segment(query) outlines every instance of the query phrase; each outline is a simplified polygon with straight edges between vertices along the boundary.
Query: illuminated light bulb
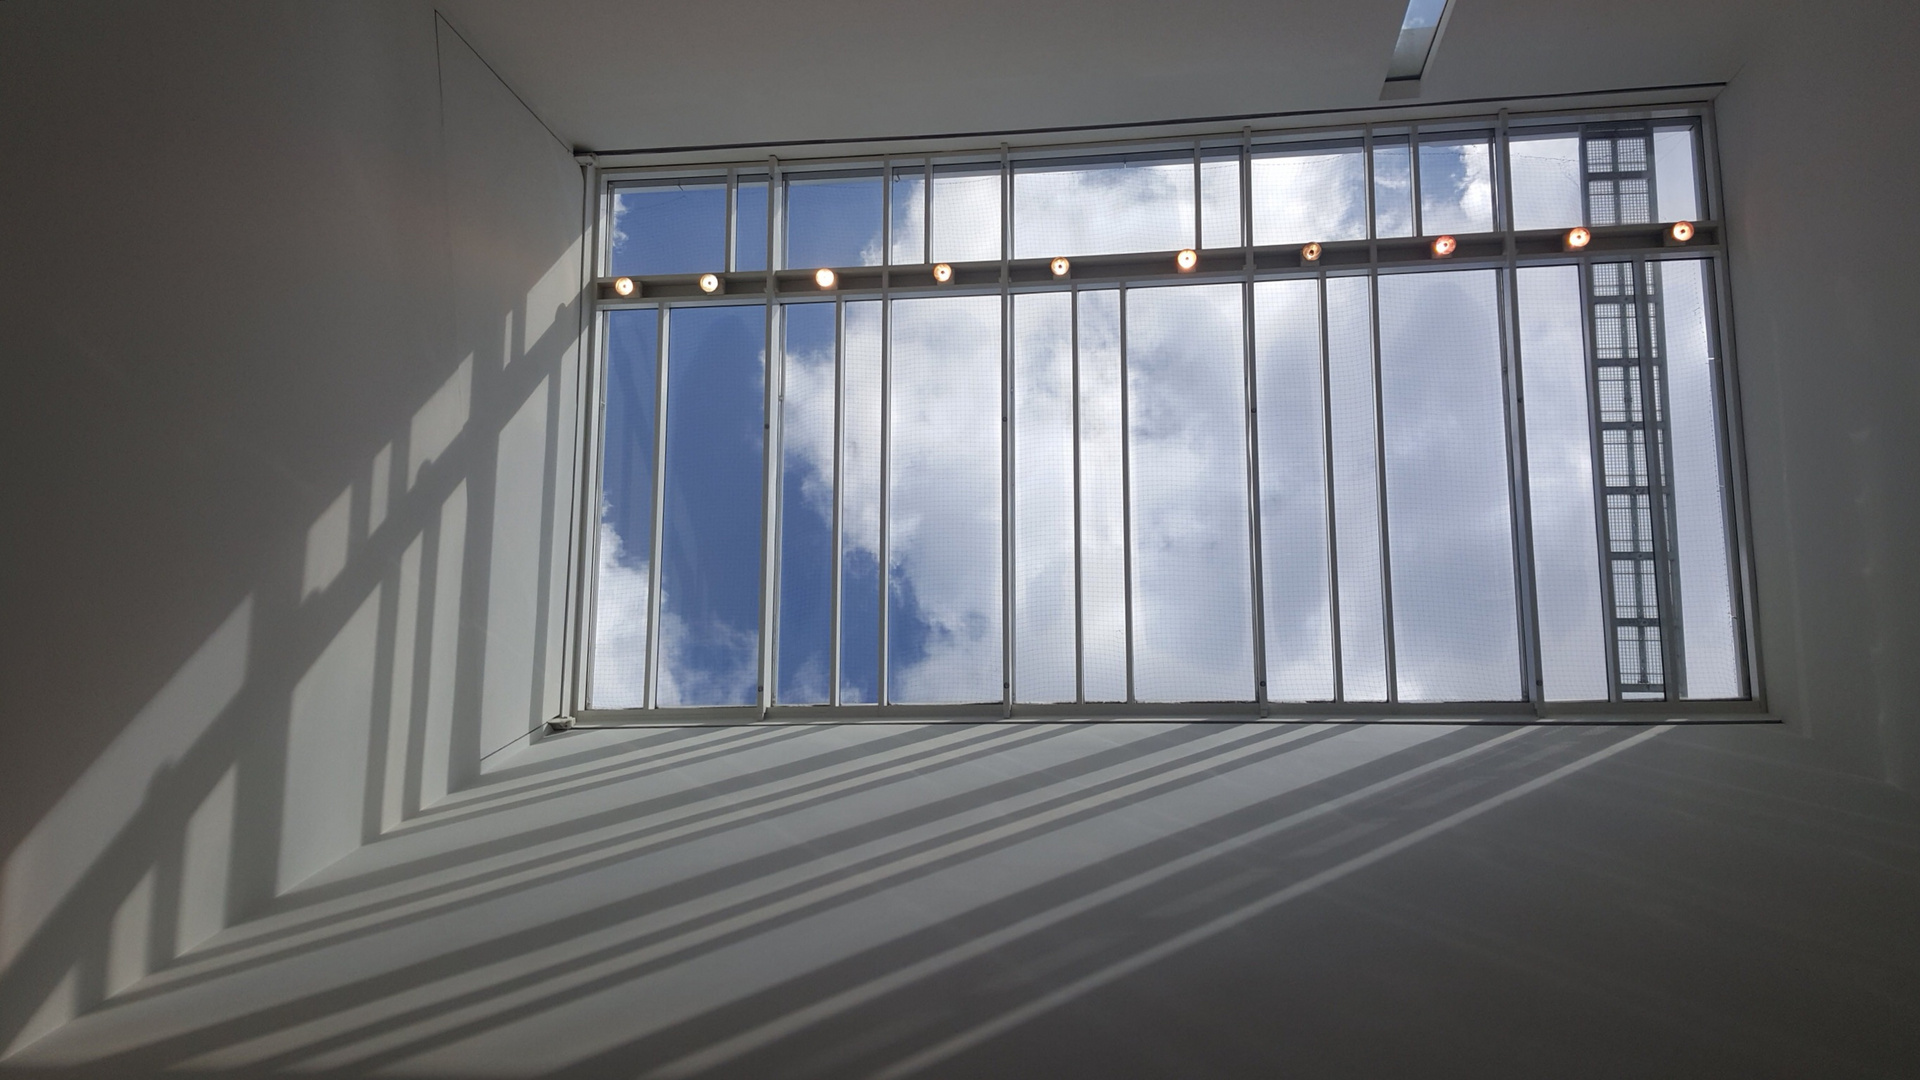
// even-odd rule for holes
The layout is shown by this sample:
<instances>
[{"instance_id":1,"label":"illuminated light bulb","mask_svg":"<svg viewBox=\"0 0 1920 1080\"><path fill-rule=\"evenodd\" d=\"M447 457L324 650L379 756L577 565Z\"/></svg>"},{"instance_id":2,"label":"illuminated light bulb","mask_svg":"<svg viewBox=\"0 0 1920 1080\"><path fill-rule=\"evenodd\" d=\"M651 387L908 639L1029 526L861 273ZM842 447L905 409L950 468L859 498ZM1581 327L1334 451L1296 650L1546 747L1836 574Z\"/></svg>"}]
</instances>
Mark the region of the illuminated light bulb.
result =
<instances>
[{"instance_id":1,"label":"illuminated light bulb","mask_svg":"<svg viewBox=\"0 0 1920 1080\"><path fill-rule=\"evenodd\" d=\"M1302 249L1301 254L1303 261L1310 262L1318 261L1323 253L1323 246L1318 242L1311 242Z\"/></svg>"},{"instance_id":2,"label":"illuminated light bulb","mask_svg":"<svg viewBox=\"0 0 1920 1080\"><path fill-rule=\"evenodd\" d=\"M834 271L828 268L821 268L814 273L814 280L820 289L830 289L834 287L837 277Z\"/></svg>"},{"instance_id":3,"label":"illuminated light bulb","mask_svg":"<svg viewBox=\"0 0 1920 1080\"><path fill-rule=\"evenodd\" d=\"M1183 249L1177 253L1175 261L1178 269L1182 272L1189 272L1197 266L1198 254L1194 249Z\"/></svg>"},{"instance_id":4,"label":"illuminated light bulb","mask_svg":"<svg viewBox=\"0 0 1920 1080\"><path fill-rule=\"evenodd\" d=\"M1694 225L1687 221L1678 221L1671 225L1669 232L1673 240L1680 243L1685 243L1693 238L1695 231Z\"/></svg>"},{"instance_id":5,"label":"illuminated light bulb","mask_svg":"<svg viewBox=\"0 0 1920 1080\"><path fill-rule=\"evenodd\" d=\"M1051 273L1056 277L1062 277L1066 276L1070 269L1070 263L1068 259L1063 257L1056 257L1051 261L1050 266Z\"/></svg>"},{"instance_id":6,"label":"illuminated light bulb","mask_svg":"<svg viewBox=\"0 0 1920 1080\"><path fill-rule=\"evenodd\" d=\"M1443 235L1436 238L1432 244L1432 252L1435 257L1447 257L1454 253L1457 247L1457 240L1452 235Z\"/></svg>"},{"instance_id":7,"label":"illuminated light bulb","mask_svg":"<svg viewBox=\"0 0 1920 1080\"><path fill-rule=\"evenodd\" d=\"M626 297L632 296L635 292L636 286L631 278L623 276L616 279L613 283L613 289L619 296Z\"/></svg>"},{"instance_id":8,"label":"illuminated light bulb","mask_svg":"<svg viewBox=\"0 0 1920 1080\"><path fill-rule=\"evenodd\" d=\"M1565 247L1569 250L1577 250L1585 247L1591 242L1591 231L1584 227L1575 227L1566 234L1565 241Z\"/></svg>"},{"instance_id":9,"label":"illuminated light bulb","mask_svg":"<svg viewBox=\"0 0 1920 1080\"><path fill-rule=\"evenodd\" d=\"M950 282L953 277L953 269L948 263L939 263L933 269L933 276L936 282L944 284Z\"/></svg>"},{"instance_id":10,"label":"illuminated light bulb","mask_svg":"<svg viewBox=\"0 0 1920 1080\"><path fill-rule=\"evenodd\" d=\"M702 274L698 281L698 285L702 292L710 294L717 292L720 287L720 280L714 273Z\"/></svg>"}]
</instances>

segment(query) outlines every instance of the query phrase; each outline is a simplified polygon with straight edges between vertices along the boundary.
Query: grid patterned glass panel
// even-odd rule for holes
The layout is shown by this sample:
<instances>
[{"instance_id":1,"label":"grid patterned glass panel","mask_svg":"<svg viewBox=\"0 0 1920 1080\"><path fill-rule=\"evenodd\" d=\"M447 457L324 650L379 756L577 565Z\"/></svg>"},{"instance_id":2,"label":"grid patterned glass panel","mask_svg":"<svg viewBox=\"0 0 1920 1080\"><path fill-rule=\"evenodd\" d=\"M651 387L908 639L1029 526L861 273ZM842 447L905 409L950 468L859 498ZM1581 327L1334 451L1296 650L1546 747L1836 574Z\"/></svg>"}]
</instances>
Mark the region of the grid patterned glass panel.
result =
<instances>
[{"instance_id":1,"label":"grid patterned glass panel","mask_svg":"<svg viewBox=\"0 0 1920 1080\"><path fill-rule=\"evenodd\" d=\"M767 269L768 235L768 186L766 178L762 177L740 177L737 181L734 242L735 246L735 269L742 271L761 271Z\"/></svg>"},{"instance_id":2,"label":"grid patterned glass panel","mask_svg":"<svg viewBox=\"0 0 1920 1080\"><path fill-rule=\"evenodd\" d=\"M1576 132L1514 136L1509 141L1514 228L1520 230L1573 227L1584 222L1584 209L1581 195L1580 138Z\"/></svg>"},{"instance_id":3,"label":"grid patterned glass panel","mask_svg":"<svg viewBox=\"0 0 1920 1080\"><path fill-rule=\"evenodd\" d=\"M936 262L988 261L1000 259L1002 246L1001 179L998 167L965 166L935 167L930 211L931 257Z\"/></svg>"},{"instance_id":4,"label":"grid patterned glass panel","mask_svg":"<svg viewBox=\"0 0 1920 1080\"><path fill-rule=\"evenodd\" d=\"M1661 221L1698 220L1701 216L1695 131L1690 125L1682 127L1656 127L1653 134L1656 186L1656 219Z\"/></svg>"},{"instance_id":5,"label":"grid patterned glass panel","mask_svg":"<svg viewBox=\"0 0 1920 1080\"><path fill-rule=\"evenodd\" d=\"M1244 402L1244 343L1240 286L1230 284L1137 289L1126 292L1125 334L1135 697L1145 701L1229 701L1253 699L1254 685Z\"/></svg>"},{"instance_id":6,"label":"grid patterned glass panel","mask_svg":"<svg viewBox=\"0 0 1920 1080\"><path fill-rule=\"evenodd\" d=\"M723 179L715 181L637 184L614 188L611 201L608 272L618 275L678 274L725 270L727 187Z\"/></svg>"},{"instance_id":7,"label":"grid patterned glass panel","mask_svg":"<svg viewBox=\"0 0 1920 1080\"><path fill-rule=\"evenodd\" d=\"M1311 280L1258 282L1254 287L1256 397L1267 699L1290 702L1331 700L1334 696L1328 529L1328 496L1322 399L1323 368L1319 284Z\"/></svg>"},{"instance_id":8,"label":"grid patterned glass panel","mask_svg":"<svg viewBox=\"0 0 1920 1080\"><path fill-rule=\"evenodd\" d=\"M1257 148L1251 161L1254 244L1271 245L1365 239L1367 232L1366 163L1361 145L1297 148Z\"/></svg>"},{"instance_id":9,"label":"grid patterned glass panel","mask_svg":"<svg viewBox=\"0 0 1920 1080\"><path fill-rule=\"evenodd\" d=\"M1379 279L1381 377L1398 698L1408 701L1508 700L1522 697L1497 289L1493 270L1386 275Z\"/></svg>"},{"instance_id":10,"label":"grid patterned glass panel","mask_svg":"<svg viewBox=\"0 0 1920 1080\"><path fill-rule=\"evenodd\" d=\"M659 661L655 699L663 706L753 704L758 692L759 603L765 306L756 305L674 309L669 313L664 516L674 527L663 529Z\"/></svg>"},{"instance_id":11,"label":"grid patterned glass panel","mask_svg":"<svg viewBox=\"0 0 1920 1080\"><path fill-rule=\"evenodd\" d=\"M1115 702L1127 700L1126 542L1123 470L1123 437L1119 291L1107 289L1077 292L1077 371L1079 383L1080 505L1080 550L1084 695L1089 702Z\"/></svg>"},{"instance_id":12,"label":"grid patterned glass panel","mask_svg":"<svg viewBox=\"0 0 1920 1080\"><path fill-rule=\"evenodd\" d=\"M892 300L888 533L888 680L890 701L913 704L993 702L1003 700L1001 534L1001 300L995 295Z\"/></svg>"},{"instance_id":13,"label":"grid patterned glass panel","mask_svg":"<svg viewBox=\"0 0 1920 1080\"><path fill-rule=\"evenodd\" d=\"M1201 181L1202 203L1202 246L1208 248L1224 248L1237 247L1242 243L1241 224L1241 171L1238 149L1232 151L1208 150L1203 156Z\"/></svg>"},{"instance_id":14,"label":"grid patterned glass panel","mask_svg":"<svg viewBox=\"0 0 1920 1080\"><path fill-rule=\"evenodd\" d=\"M781 463L779 612L774 700L781 704L828 704L832 681L832 576L835 475L836 307L829 303L787 305L783 310L783 375L781 413Z\"/></svg>"},{"instance_id":15,"label":"grid patterned glass panel","mask_svg":"<svg viewBox=\"0 0 1920 1080\"><path fill-rule=\"evenodd\" d=\"M789 267L840 267L878 265L882 260L881 237L883 213L882 181L878 175L809 177L803 174L786 178L785 265Z\"/></svg>"},{"instance_id":16,"label":"grid patterned glass panel","mask_svg":"<svg viewBox=\"0 0 1920 1080\"><path fill-rule=\"evenodd\" d=\"M841 621L839 691L842 704L877 703L879 667L881 418L881 301L850 301L844 306L843 353L844 372L841 393L841 518L840 557Z\"/></svg>"},{"instance_id":17,"label":"grid patterned glass panel","mask_svg":"<svg viewBox=\"0 0 1920 1080\"><path fill-rule=\"evenodd\" d=\"M1375 140L1373 146L1373 195L1376 237L1405 237L1414 235L1412 200L1411 157L1406 140Z\"/></svg>"},{"instance_id":18,"label":"grid patterned glass panel","mask_svg":"<svg viewBox=\"0 0 1920 1080\"><path fill-rule=\"evenodd\" d=\"M644 706L652 542L653 490L656 438L658 311L649 309L609 312L605 322L607 336L604 399L605 449L602 462L593 658L588 701L597 708L635 708Z\"/></svg>"},{"instance_id":19,"label":"grid patterned glass panel","mask_svg":"<svg viewBox=\"0 0 1920 1080\"><path fill-rule=\"evenodd\" d=\"M1190 150L1183 155L1160 154L1067 163L1016 163L1013 190L1015 257L1042 258L1147 251L1169 251L1195 246L1195 164Z\"/></svg>"},{"instance_id":20,"label":"grid patterned glass panel","mask_svg":"<svg viewBox=\"0 0 1920 1080\"><path fill-rule=\"evenodd\" d=\"M1345 701L1387 701L1382 541L1370 283L1365 277L1328 278L1325 287L1334 498L1340 650Z\"/></svg>"},{"instance_id":21,"label":"grid patterned glass panel","mask_svg":"<svg viewBox=\"0 0 1920 1080\"><path fill-rule=\"evenodd\" d=\"M1579 268L1572 266L1521 267L1516 273L1521 369L1524 377L1527 460L1543 694L1548 701L1605 700L1609 697L1605 626L1600 584L1592 443Z\"/></svg>"},{"instance_id":22,"label":"grid patterned glass panel","mask_svg":"<svg viewBox=\"0 0 1920 1080\"><path fill-rule=\"evenodd\" d=\"M1074 514L1072 294L1057 292L1014 296L1013 300L1014 528L1015 700L1025 702L1068 702L1077 698Z\"/></svg>"},{"instance_id":23,"label":"grid patterned glass panel","mask_svg":"<svg viewBox=\"0 0 1920 1080\"><path fill-rule=\"evenodd\" d=\"M1481 232L1493 230L1491 147L1486 135L1422 136L1419 149L1422 235Z\"/></svg>"},{"instance_id":24,"label":"grid patterned glass panel","mask_svg":"<svg viewBox=\"0 0 1920 1080\"><path fill-rule=\"evenodd\" d=\"M904 168L896 166L892 175L890 198L891 226L890 230L891 250L890 262L896 265L912 265L926 263L926 176L923 163Z\"/></svg>"}]
</instances>

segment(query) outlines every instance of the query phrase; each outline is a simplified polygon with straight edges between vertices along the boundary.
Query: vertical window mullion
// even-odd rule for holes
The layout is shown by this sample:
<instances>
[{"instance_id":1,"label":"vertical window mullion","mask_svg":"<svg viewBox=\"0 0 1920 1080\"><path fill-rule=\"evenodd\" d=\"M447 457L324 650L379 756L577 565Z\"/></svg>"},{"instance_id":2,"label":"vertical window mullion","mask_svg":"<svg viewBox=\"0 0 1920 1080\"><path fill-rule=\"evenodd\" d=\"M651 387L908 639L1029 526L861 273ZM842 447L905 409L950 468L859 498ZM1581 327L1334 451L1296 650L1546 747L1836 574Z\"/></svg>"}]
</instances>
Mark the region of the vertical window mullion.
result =
<instances>
[{"instance_id":1,"label":"vertical window mullion","mask_svg":"<svg viewBox=\"0 0 1920 1080\"><path fill-rule=\"evenodd\" d=\"M1082 502L1079 321L1080 296L1077 287L1069 287L1069 323L1072 462L1074 603L1075 621L1074 657L1075 669L1075 703L1085 703L1085 653L1084 586L1082 526Z\"/></svg>"},{"instance_id":2,"label":"vertical window mullion","mask_svg":"<svg viewBox=\"0 0 1920 1080\"><path fill-rule=\"evenodd\" d=\"M662 304L657 310L656 329L655 451L653 464L653 484L650 522L651 532L649 567L646 674L643 698L645 708L657 708L657 688L661 639L660 628L663 528L664 520L668 406L667 397L669 361L668 308Z\"/></svg>"},{"instance_id":3,"label":"vertical window mullion","mask_svg":"<svg viewBox=\"0 0 1920 1080\"><path fill-rule=\"evenodd\" d=\"M1132 560L1130 457L1131 432L1129 411L1127 301L1128 290L1123 283L1118 290L1120 439L1122 527L1123 610L1125 631L1125 699L1129 704L1135 702L1134 657L1134 622Z\"/></svg>"},{"instance_id":4,"label":"vertical window mullion","mask_svg":"<svg viewBox=\"0 0 1920 1080\"><path fill-rule=\"evenodd\" d=\"M1267 691L1268 669L1266 658L1264 596L1265 588L1261 527L1261 494L1259 480L1259 437L1257 412L1258 402L1255 366L1254 290L1252 276L1248 274L1241 284L1243 348L1243 421L1246 439L1248 524L1250 545L1251 602L1255 702L1261 716L1268 715Z\"/></svg>"},{"instance_id":5,"label":"vertical window mullion","mask_svg":"<svg viewBox=\"0 0 1920 1080\"><path fill-rule=\"evenodd\" d=\"M841 705L842 665L844 536L843 531L845 487L844 464L845 410L846 304L843 296L835 296L834 385L834 411L832 461L831 538L829 672L828 702L835 706Z\"/></svg>"},{"instance_id":6,"label":"vertical window mullion","mask_svg":"<svg viewBox=\"0 0 1920 1080\"><path fill-rule=\"evenodd\" d=\"M1384 445L1384 413L1381 364L1379 307L1380 303L1379 275L1377 270L1368 274L1375 451L1376 457L1376 484L1380 545L1379 559L1382 589L1383 641L1387 702L1398 702L1396 648L1392 584L1392 552L1386 486L1387 458Z\"/></svg>"},{"instance_id":7,"label":"vertical window mullion","mask_svg":"<svg viewBox=\"0 0 1920 1080\"><path fill-rule=\"evenodd\" d=\"M1335 702L1345 700L1340 616L1339 555L1335 487L1330 348L1327 303L1327 277L1323 268L1316 276L1316 287L1320 333L1323 464L1328 550L1329 603L1334 697Z\"/></svg>"}]
</instances>

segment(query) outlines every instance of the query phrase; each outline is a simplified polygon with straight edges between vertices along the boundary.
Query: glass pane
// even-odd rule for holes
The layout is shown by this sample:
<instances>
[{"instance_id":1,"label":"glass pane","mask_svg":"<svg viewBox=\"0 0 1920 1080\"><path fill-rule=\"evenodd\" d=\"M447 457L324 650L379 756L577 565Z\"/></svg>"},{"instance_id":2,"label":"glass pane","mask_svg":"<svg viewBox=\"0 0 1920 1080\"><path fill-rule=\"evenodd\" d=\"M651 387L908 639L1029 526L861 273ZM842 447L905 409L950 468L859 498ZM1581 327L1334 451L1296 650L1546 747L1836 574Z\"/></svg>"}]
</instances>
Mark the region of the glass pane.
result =
<instances>
[{"instance_id":1,"label":"glass pane","mask_svg":"<svg viewBox=\"0 0 1920 1080\"><path fill-rule=\"evenodd\" d=\"M1361 146L1301 149L1257 149L1251 165L1253 193L1254 244L1266 245L1361 239L1366 238L1366 169Z\"/></svg>"},{"instance_id":2,"label":"glass pane","mask_svg":"<svg viewBox=\"0 0 1920 1080\"><path fill-rule=\"evenodd\" d=\"M1125 512L1123 503L1121 381L1119 295L1116 289L1078 292L1077 355L1080 402L1081 628L1083 644L1082 673L1085 698L1089 701L1114 702L1127 700Z\"/></svg>"},{"instance_id":3,"label":"glass pane","mask_svg":"<svg viewBox=\"0 0 1920 1080\"><path fill-rule=\"evenodd\" d=\"M891 262L896 265L914 265L926 262L925 237L925 208L926 185L923 167L917 165L907 169L896 169L893 175L891 197Z\"/></svg>"},{"instance_id":4,"label":"glass pane","mask_svg":"<svg viewBox=\"0 0 1920 1080\"><path fill-rule=\"evenodd\" d=\"M1684 660L1683 697L1692 699L1745 697L1735 616L1720 446L1721 422L1708 310L1709 270L1704 260L1653 264L1665 305L1664 337L1673 457L1672 470L1675 544L1678 576L1676 595Z\"/></svg>"},{"instance_id":5,"label":"glass pane","mask_svg":"<svg viewBox=\"0 0 1920 1080\"><path fill-rule=\"evenodd\" d=\"M1692 127L1656 128L1653 134L1657 212L1657 221L1696 221L1701 218L1694 132Z\"/></svg>"},{"instance_id":6,"label":"glass pane","mask_svg":"<svg viewBox=\"0 0 1920 1080\"><path fill-rule=\"evenodd\" d=\"M1202 163L1202 246L1208 248L1231 248L1242 245L1241 222L1240 160L1238 152L1208 151Z\"/></svg>"},{"instance_id":7,"label":"glass pane","mask_svg":"<svg viewBox=\"0 0 1920 1080\"><path fill-rule=\"evenodd\" d=\"M1573 227L1583 223L1580 163L1580 139L1576 133L1516 136L1510 138L1509 149L1513 201L1514 228L1519 230Z\"/></svg>"},{"instance_id":8,"label":"glass pane","mask_svg":"<svg viewBox=\"0 0 1920 1080\"><path fill-rule=\"evenodd\" d=\"M1334 697L1323 414L1319 287L1313 280L1258 282L1254 287L1259 476L1268 699L1275 701L1325 701Z\"/></svg>"},{"instance_id":9,"label":"glass pane","mask_svg":"<svg viewBox=\"0 0 1920 1080\"><path fill-rule=\"evenodd\" d=\"M1001 258L1001 177L997 166L945 170L937 168L934 175L930 219L932 259L937 262L989 261Z\"/></svg>"},{"instance_id":10,"label":"glass pane","mask_svg":"<svg viewBox=\"0 0 1920 1080\"><path fill-rule=\"evenodd\" d=\"M831 699L831 647L833 464L836 329L833 303L787 305L784 309L784 379L782 387L779 600L775 702L782 704L825 704Z\"/></svg>"},{"instance_id":11,"label":"glass pane","mask_svg":"<svg viewBox=\"0 0 1920 1080\"><path fill-rule=\"evenodd\" d=\"M850 302L845 305L841 509L841 619L840 694L842 703L872 704L878 701L880 584L879 572L881 463L881 301Z\"/></svg>"},{"instance_id":12,"label":"glass pane","mask_svg":"<svg viewBox=\"0 0 1920 1080\"><path fill-rule=\"evenodd\" d=\"M1193 246L1195 223L1194 164L1190 154L1179 156L1154 155L1086 163L1017 166L1013 192L1015 257L1040 258L1133 252L1170 251Z\"/></svg>"},{"instance_id":13,"label":"glass pane","mask_svg":"<svg viewBox=\"0 0 1920 1080\"><path fill-rule=\"evenodd\" d=\"M757 699L758 673L761 495L763 439L764 305L674 309L670 314L662 579L660 669L655 697L662 706L751 704Z\"/></svg>"},{"instance_id":14,"label":"glass pane","mask_svg":"<svg viewBox=\"0 0 1920 1080\"><path fill-rule=\"evenodd\" d=\"M1577 266L1548 266L1517 269L1520 362L1524 377L1527 459L1540 657L1545 699L1555 701L1607 700L1606 632L1602 608L1589 408L1580 277Z\"/></svg>"},{"instance_id":15,"label":"glass pane","mask_svg":"<svg viewBox=\"0 0 1920 1080\"><path fill-rule=\"evenodd\" d=\"M1218 701L1251 699L1254 690L1244 402L1244 351L1240 285L1224 284L1130 290L1126 295L1126 363L1130 485L1135 697L1147 701Z\"/></svg>"},{"instance_id":16,"label":"glass pane","mask_svg":"<svg viewBox=\"0 0 1920 1080\"><path fill-rule=\"evenodd\" d=\"M891 353L888 635L890 701L912 704L987 702L1003 700L1001 554L1001 306L995 295L904 299L892 302Z\"/></svg>"},{"instance_id":17,"label":"glass pane","mask_svg":"<svg viewBox=\"0 0 1920 1080\"><path fill-rule=\"evenodd\" d=\"M755 179L740 178L737 183L735 227L735 268L744 271L762 271L766 269L768 245L768 184L764 177Z\"/></svg>"},{"instance_id":18,"label":"glass pane","mask_svg":"<svg viewBox=\"0 0 1920 1080\"><path fill-rule=\"evenodd\" d=\"M657 311L650 308L609 312L606 317L606 361L601 505L593 650L589 702L594 708L636 708L645 706L644 686L649 604L657 382Z\"/></svg>"},{"instance_id":19,"label":"glass pane","mask_svg":"<svg viewBox=\"0 0 1920 1080\"><path fill-rule=\"evenodd\" d=\"M1373 145L1375 237L1404 237L1413 235L1411 160L1407 143L1403 140L1376 141Z\"/></svg>"},{"instance_id":20,"label":"glass pane","mask_svg":"<svg viewBox=\"0 0 1920 1080\"><path fill-rule=\"evenodd\" d=\"M1013 298L1014 426L1015 700L1025 702L1063 702L1076 700L1073 444L1072 294L1064 292L1019 295Z\"/></svg>"},{"instance_id":21,"label":"glass pane","mask_svg":"<svg viewBox=\"0 0 1920 1080\"><path fill-rule=\"evenodd\" d=\"M878 176L811 180L803 176L787 178L785 266L798 268L878 265L881 260L882 195L881 180Z\"/></svg>"},{"instance_id":22,"label":"glass pane","mask_svg":"<svg viewBox=\"0 0 1920 1080\"><path fill-rule=\"evenodd\" d=\"M1370 295L1367 278L1345 277L1326 280L1330 419L1332 435L1338 609L1343 695L1349 701L1385 701L1387 694L1379 486Z\"/></svg>"},{"instance_id":23,"label":"glass pane","mask_svg":"<svg viewBox=\"0 0 1920 1080\"><path fill-rule=\"evenodd\" d=\"M725 270L726 186L724 180L627 186L613 189L610 228L609 273L616 275L678 274Z\"/></svg>"},{"instance_id":24,"label":"glass pane","mask_svg":"<svg viewBox=\"0 0 1920 1080\"><path fill-rule=\"evenodd\" d=\"M1386 275L1379 279L1380 360L1391 565L1393 625L1398 696L1405 701L1504 700L1521 696L1499 321L1494 270Z\"/></svg>"},{"instance_id":25,"label":"glass pane","mask_svg":"<svg viewBox=\"0 0 1920 1080\"><path fill-rule=\"evenodd\" d=\"M1418 79L1422 74L1447 0L1409 0L1388 69L1387 79Z\"/></svg>"},{"instance_id":26,"label":"glass pane","mask_svg":"<svg viewBox=\"0 0 1920 1080\"><path fill-rule=\"evenodd\" d=\"M1486 135L1465 136L1428 136L1420 142L1420 182L1422 235L1492 231L1493 227L1490 145Z\"/></svg>"}]
</instances>

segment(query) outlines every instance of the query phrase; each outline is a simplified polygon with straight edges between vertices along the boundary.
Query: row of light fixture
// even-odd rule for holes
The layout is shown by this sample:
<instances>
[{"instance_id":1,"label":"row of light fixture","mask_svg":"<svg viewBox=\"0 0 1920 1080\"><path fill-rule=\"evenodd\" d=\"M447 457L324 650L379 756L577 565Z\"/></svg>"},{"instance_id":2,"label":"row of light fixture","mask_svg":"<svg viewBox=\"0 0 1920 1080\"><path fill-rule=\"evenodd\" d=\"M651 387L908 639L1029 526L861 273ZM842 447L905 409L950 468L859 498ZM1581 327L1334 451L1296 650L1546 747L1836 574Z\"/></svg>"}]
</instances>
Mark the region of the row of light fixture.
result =
<instances>
[{"instance_id":1,"label":"row of light fixture","mask_svg":"<svg viewBox=\"0 0 1920 1080\"><path fill-rule=\"evenodd\" d=\"M1592 233L1587 227L1575 227L1565 234L1562 247L1570 252L1584 249L1592 241ZM1666 231L1669 243L1685 244L1693 238L1696 229L1690 221L1673 222ZM1458 240L1450 234L1433 238L1430 249L1434 258L1450 258L1458 249ZM1194 271L1198 264L1199 254L1194 248L1181 249L1175 256L1175 267L1182 273ZM814 274L814 282L822 290L833 290L838 280L836 270L821 267ZM723 281L717 274L707 273L698 278L698 286L703 293L714 294L722 291ZM1301 249L1300 256L1303 265L1317 262L1325 251L1320 242L1310 242ZM1065 278L1071 270L1070 259L1057 256L1048 263L1051 274L1057 278ZM946 284L954 279L953 266L943 262L932 267L932 276L937 283ZM632 278L623 276L612 282L615 293L622 297L634 296L636 285Z\"/></svg>"}]
</instances>

